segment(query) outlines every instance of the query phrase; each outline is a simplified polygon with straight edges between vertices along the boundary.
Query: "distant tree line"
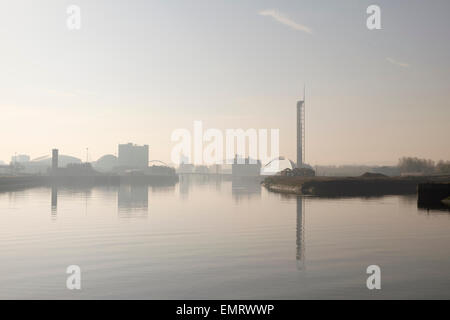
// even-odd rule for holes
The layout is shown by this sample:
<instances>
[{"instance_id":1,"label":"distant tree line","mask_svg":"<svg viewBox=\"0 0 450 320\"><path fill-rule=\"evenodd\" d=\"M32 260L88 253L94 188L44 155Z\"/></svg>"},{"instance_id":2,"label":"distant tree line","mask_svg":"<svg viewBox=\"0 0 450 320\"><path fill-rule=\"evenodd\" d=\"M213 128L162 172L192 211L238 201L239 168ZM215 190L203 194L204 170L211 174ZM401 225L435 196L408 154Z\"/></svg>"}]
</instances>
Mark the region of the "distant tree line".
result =
<instances>
[{"instance_id":1,"label":"distant tree line","mask_svg":"<svg viewBox=\"0 0 450 320\"><path fill-rule=\"evenodd\" d=\"M415 157L404 157L398 160L398 164L393 166L379 166L357 165L326 166L315 166L314 168L317 176L360 176L367 172L378 173L390 176L398 176L402 174L421 174L425 175L430 174L450 174L450 161L445 161L441 160L436 163L434 161L426 159L422 159Z\"/></svg>"},{"instance_id":2,"label":"distant tree line","mask_svg":"<svg viewBox=\"0 0 450 320\"><path fill-rule=\"evenodd\" d=\"M428 159L422 159L415 157L403 157L399 159L398 167L401 173L408 173L437 174L450 174L450 161L445 161L441 160L436 163L432 160Z\"/></svg>"}]
</instances>

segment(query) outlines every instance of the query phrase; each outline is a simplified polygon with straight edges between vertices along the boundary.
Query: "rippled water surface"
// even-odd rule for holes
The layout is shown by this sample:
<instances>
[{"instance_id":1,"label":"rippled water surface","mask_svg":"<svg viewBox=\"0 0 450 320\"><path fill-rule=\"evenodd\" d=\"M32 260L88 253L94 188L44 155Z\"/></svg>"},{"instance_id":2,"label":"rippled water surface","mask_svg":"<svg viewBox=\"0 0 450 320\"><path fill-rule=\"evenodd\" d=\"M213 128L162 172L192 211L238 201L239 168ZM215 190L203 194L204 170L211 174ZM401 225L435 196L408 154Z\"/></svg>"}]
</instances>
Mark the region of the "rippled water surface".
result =
<instances>
[{"instance_id":1,"label":"rippled water surface","mask_svg":"<svg viewBox=\"0 0 450 320\"><path fill-rule=\"evenodd\" d=\"M354 298L360 299L407 298L450 298L450 215L444 211L426 211L417 209L415 197L393 196L378 198L323 199L286 196L269 192L256 183L247 183L209 178L184 176L177 185L166 187L134 185L119 186L38 188L0 193L0 298L83 299L87 298L180 299L269 299ZM66 289L66 267L77 264L82 269L82 290ZM381 290L368 290L366 286L366 267L373 264L381 266Z\"/></svg>"}]
</instances>

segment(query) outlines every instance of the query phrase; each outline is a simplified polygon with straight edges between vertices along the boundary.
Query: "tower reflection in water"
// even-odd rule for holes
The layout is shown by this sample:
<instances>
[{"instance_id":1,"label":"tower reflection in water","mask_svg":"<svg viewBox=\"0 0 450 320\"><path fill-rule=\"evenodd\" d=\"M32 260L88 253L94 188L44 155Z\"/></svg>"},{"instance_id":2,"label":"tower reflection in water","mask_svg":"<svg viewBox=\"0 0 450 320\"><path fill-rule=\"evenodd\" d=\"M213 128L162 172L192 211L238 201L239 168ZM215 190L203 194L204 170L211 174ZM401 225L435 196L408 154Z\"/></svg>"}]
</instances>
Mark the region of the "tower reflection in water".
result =
<instances>
[{"instance_id":1,"label":"tower reflection in water","mask_svg":"<svg viewBox=\"0 0 450 320\"><path fill-rule=\"evenodd\" d=\"M297 251L296 255L297 267L300 270L305 269L305 203L302 197L298 196L296 199L297 226L296 229L296 239Z\"/></svg>"},{"instance_id":2,"label":"tower reflection in water","mask_svg":"<svg viewBox=\"0 0 450 320\"><path fill-rule=\"evenodd\" d=\"M53 218L56 218L57 212L58 191L57 187L53 185L51 189L51 213Z\"/></svg>"}]
</instances>

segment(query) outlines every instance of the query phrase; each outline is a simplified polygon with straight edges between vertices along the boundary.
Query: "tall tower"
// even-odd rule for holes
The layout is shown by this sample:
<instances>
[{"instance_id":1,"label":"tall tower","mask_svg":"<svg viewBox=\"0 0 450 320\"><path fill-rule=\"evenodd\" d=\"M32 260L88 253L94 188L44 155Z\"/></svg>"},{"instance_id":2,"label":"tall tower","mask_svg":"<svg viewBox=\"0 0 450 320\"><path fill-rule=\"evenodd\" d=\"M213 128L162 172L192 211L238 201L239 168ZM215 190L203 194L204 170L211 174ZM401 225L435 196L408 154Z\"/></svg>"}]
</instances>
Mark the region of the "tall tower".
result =
<instances>
[{"instance_id":1,"label":"tall tower","mask_svg":"<svg viewBox=\"0 0 450 320\"><path fill-rule=\"evenodd\" d=\"M52 149L52 169L53 171L57 170L58 166L58 156L59 158L58 152L59 154L58 149Z\"/></svg>"},{"instance_id":2,"label":"tall tower","mask_svg":"<svg viewBox=\"0 0 450 320\"><path fill-rule=\"evenodd\" d=\"M297 168L301 168L304 162L305 156L305 90L304 88L303 100L298 101L297 104Z\"/></svg>"}]
</instances>

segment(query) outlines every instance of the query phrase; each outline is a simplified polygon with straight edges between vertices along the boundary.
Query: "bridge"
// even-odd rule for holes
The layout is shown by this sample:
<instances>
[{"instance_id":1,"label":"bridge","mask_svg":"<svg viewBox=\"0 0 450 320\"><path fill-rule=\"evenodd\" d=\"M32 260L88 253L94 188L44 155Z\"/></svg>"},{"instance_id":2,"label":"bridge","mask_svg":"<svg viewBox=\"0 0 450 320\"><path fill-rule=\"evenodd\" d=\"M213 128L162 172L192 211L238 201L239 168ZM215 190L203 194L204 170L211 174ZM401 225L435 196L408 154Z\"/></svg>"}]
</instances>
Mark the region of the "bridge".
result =
<instances>
[{"instance_id":1,"label":"bridge","mask_svg":"<svg viewBox=\"0 0 450 320\"><path fill-rule=\"evenodd\" d=\"M296 168L296 164L291 160L284 157L284 156L281 156L277 157L271 160L265 165L262 167L264 168L268 167L270 165L275 161L277 161L288 160L290 165L291 165L291 169L292 169Z\"/></svg>"},{"instance_id":2,"label":"bridge","mask_svg":"<svg viewBox=\"0 0 450 320\"><path fill-rule=\"evenodd\" d=\"M168 166L166 167L171 167L171 166L163 161L159 160L152 160L148 161L148 163L149 167L151 163L153 166L154 164L159 165Z\"/></svg>"},{"instance_id":3,"label":"bridge","mask_svg":"<svg viewBox=\"0 0 450 320\"><path fill-rule=\"evenodd\" d=\"M289 159L284 156L279 156L272 159L265 164L261 166L261 170L260 175L275 174L280 171L286 168L294 169L296 166L295 162ZM232 173L230 170L230 168L233 163L234 159L231 161L226 161L226 158L224 163L217 165L223 168L215 172L210 172L207 166L203 165L204 166L196 166L189 163L191 169L188 171L178 172L181 174L209 175L231 175ZM274 167L272 171L270 166L276 163L276 161L285 161L287 162L278 167ZM156 162L165 164L164 162L157 160ZM202 170L196 171L199 167Z\"/></svg>"}]
</instances>

